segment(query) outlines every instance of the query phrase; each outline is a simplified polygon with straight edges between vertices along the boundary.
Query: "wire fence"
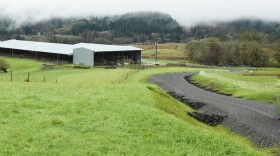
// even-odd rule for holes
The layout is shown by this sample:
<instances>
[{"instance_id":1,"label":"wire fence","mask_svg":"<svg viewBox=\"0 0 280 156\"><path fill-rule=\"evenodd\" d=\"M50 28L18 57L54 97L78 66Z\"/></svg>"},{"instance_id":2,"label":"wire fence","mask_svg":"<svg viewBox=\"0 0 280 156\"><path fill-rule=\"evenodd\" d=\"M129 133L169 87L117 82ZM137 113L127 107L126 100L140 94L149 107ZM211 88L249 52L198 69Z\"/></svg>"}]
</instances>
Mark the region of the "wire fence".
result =
<instances>
[{"instance_id":1,"label":"wire fence","mask_svg":"<svg viewBox=\"0 0 280 156\"><path fill-rule=\"evenodd\" d=\"M30 82L30 83L34 82L53 83L64 82L68 83L65 80L59 79L60 78L52 75L48 75L46 72L46 75L42 74L38 74L37 72L33 73L34 72L28 72L24 73L15 71L9 71L5 73L3 72L0 73L0 82ZM139 71L149 69L157 69L160 67L153 65L142 65L132 64L134 65L129 65L117 67L113 66L103 67L101 68L110 69L123 69L127 70L121 77L116 80L117 83L121 83L122 82L135 73L136 73ZM89 70L93 68L82 67L78 67L74 66L73 69L78 70Z\"/></svg>"},{"instance_id":2,"label":"wire fence","mask_svg":"<svg viewBox=\"0 0 280 156\"><path fill-rule=\"evenodd\" d=\"M272 89L277 89L276 83L260 83L247 81L237 80L225 77L225 76L220 75L216 73L212 73L201 71L199 74L204 76L207 77L216 79L220 81L221 81L238 86L241 88L252 89L250 90L259 91L268 91Z\"/></svg>"},{"instance_id":3,"label":"wire fence","mask_svg":"<svg viewBox=\"0 0 280 156\"><path fill-rule=\"evenodd\" d=\"M276 109L279 114L280 114L280 94L278 95L276 95Z\"/></svg>"}]
</instances>

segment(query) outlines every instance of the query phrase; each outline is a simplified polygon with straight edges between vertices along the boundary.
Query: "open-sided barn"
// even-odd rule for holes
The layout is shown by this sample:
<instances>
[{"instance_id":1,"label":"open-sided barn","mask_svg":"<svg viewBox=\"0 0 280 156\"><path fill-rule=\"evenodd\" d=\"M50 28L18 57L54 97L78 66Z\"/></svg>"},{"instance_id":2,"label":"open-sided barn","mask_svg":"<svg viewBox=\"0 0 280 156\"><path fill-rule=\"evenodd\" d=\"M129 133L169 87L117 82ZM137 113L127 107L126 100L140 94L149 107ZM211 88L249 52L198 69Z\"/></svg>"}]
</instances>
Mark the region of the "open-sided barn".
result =
<instances>
[{"instance_id":1,"label":"open-sided barn","mask_svg":"<svg viewBox=\"0 0 280 156\"><path fill-rule=\"evenodd\" d=\"M9 41L0 42L0 55L5 56L10 56L31 58L41 60L48 62L63 63L68 63L88 65L92 66L99 65L112 65L120 63L141 63L141 53L142 49L131 46L106 45L100 44L80 43L72 45L68 44L63 44L40 42L29 41L13 40L7 40Z\"/></svg>"}]
</instances>

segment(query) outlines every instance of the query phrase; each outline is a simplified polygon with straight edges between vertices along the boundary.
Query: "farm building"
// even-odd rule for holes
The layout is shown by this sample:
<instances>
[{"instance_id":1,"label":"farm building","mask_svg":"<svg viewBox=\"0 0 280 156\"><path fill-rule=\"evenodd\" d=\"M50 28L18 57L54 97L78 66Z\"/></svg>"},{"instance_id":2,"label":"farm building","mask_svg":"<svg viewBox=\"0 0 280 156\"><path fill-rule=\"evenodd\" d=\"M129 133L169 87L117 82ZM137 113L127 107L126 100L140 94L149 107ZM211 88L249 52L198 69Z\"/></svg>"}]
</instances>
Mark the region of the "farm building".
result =
<instances>
[{"instance_id":1,"label":"farm building","mask_svg":"<svg viewBox=\"0 0 280 156\"><path fill-rule=\"evenodd\" d=\"M41 60L47 62L52 62L61 64L68 63L87 65L93 66L98 65L112 65L120 63L141 63L141 55L142 49L131 46L104 45L100 44L80 43L72 45L68 44L63 44L40 42L29 41L11 40L7 40L9 41L0 42L0 56L10 56L30 58Z\"/></svg>"}]
</instances>

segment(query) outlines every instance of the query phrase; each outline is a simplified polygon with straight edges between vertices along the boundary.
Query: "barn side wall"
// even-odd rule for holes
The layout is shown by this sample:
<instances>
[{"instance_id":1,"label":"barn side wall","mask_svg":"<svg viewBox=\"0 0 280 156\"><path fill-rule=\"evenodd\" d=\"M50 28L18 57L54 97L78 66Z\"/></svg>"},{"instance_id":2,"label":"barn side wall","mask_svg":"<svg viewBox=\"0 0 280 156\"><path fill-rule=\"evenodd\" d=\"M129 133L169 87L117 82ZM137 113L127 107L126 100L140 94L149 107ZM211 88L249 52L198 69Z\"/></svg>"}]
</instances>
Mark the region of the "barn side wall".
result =
<instances>
[{"instance_id":1,"label":"barn side wall","mask_svg":"<svg viewBox=\"0 0 280 156\"><path fill-rule=\"evenodd\" d=\"M47 62L54 62L60 64L64 64L73 63L73 56L69 55L59 54L50 53L42 52L38 52L22 50L12 49L4 48L0 48L0 56L18 57L23 58L27 58L39 60Z\"/></svg>"},{"instance_id":2,"label":"barn side wall","mask_svg":"<svg viewBox=\"0 0 280 156\"><path fill-rule=\"evenodd\" d=\"M94 53L90 50L83 48L77 48L73 50L73 63L76 64L87 65L94 66Z\"/></svg>"}]
</instances>

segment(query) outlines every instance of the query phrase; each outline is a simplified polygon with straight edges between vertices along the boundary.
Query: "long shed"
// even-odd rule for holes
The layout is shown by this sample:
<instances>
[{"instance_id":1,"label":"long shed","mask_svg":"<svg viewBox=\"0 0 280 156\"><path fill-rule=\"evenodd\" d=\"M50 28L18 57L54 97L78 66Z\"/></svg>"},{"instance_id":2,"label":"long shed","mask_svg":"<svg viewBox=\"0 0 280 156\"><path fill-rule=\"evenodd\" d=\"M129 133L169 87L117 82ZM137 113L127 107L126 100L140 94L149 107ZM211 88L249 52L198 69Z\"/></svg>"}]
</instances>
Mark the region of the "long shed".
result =
<instances>
[{"instance_id":1,"label":"long shed","mask_svg":"<svg viewBox=\"0 0 280 156\"><path fill-rule=\"evenodd\" d=\"M141 53L142 49L131 46L107 45L102 44L80 43L72 45L68 44L64 44L41 42L28 41L16 40L9 40L7 41L0 42L0 55L5 56L23 57L37 59L46 61L50 62L51 61L59 63L68 63L88 65L92 66L99 65L111 65L119 63L141 63Z\"/></svg>"},{"instance_id":2,"label":"long shed","mask_svg":"<svg viewBox=\"0 0 280 156\"><path fill-rule=\"evenodd\" d=\"M96 65L110 64L109 65L120 63L140 63L141 61L141 53L142 49L131 46L124 46L108 45L96 44L81 43L73 45L78 48L74 48L73 55L74 64Z\"/></svg>"}]
</instances>

